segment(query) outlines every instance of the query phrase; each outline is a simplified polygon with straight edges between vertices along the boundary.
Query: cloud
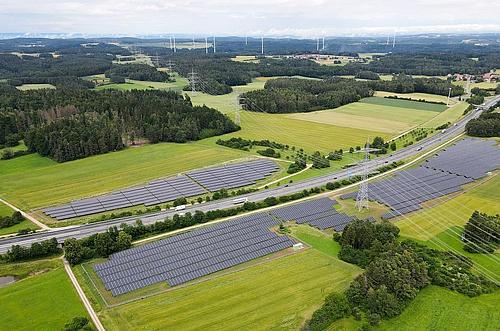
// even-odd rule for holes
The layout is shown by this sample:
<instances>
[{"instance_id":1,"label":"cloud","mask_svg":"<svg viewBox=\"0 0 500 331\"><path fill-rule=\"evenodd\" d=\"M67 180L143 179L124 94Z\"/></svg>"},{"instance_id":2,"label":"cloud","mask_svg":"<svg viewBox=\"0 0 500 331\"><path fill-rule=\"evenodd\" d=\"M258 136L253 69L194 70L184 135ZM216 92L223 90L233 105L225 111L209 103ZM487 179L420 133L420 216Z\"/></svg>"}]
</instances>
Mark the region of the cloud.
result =
<instances>
[{"instance_id":1,"label":"cloud","mask_svg":"<svg viewBox=\"0 0 500 331\"><path fill-rule=\"evenodd\" d=\"M42 1L26 0L1 0L0 5L0 32L44 33L49 32L73 32L104 35L109 34L132 35L180 33L230 35L260 34L269 36L294 35L305 37L323 35L387 34L396 30L400 33L433 32L500 32L498 17L500 10L500 1L480 0L473 2L469 0L416 0L412 1L382 0L376 1L328 0L256 0L250 1L232 0L141 0L46 0Z\"/></svg>"}]
</instances>

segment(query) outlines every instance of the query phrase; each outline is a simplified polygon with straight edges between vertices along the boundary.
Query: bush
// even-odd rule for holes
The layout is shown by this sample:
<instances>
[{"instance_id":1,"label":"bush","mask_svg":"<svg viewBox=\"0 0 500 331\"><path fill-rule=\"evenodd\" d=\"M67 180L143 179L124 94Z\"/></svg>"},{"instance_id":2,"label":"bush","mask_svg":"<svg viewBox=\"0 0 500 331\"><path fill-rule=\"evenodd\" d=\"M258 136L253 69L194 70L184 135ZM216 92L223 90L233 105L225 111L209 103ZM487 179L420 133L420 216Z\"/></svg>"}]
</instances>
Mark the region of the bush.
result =
<instances>
[{"instance_id":1,"label":"bush","mask_svg":"<svg viewBox=\"0 0 500 331\"><path fill-rule=\"evenodd\" d=\"M64 325L63 331L89 331L94 330L94 329L87 318L85 317L74 317L71 322L68 323Z\"/></svg>"},{"instance_id":2,"label":"bush","mask_svg":"<svg viewBox=\"0 0 500 331\"><path fill-rule=\"evenodd\" d=\"M330 324L337 320L347 316L350 314L350 307L345 295L336 293L332 293L326 297L325 301L322 307L314 312L308 324L311 331L317 331L326 329Z\"/></svg>"},{"instance_id":3,"label":"bush","mask_svg":"<svg viewBox=\"0 0 500 331\"><path fill-rule=\"evenodd\" d=\"M268 148L264 150L258 150L257 153L264 156L269 157L275 158L279 158L281 157L280 153L275 151L275 150L271 148Z\"/></svg>"},{"instance_id":4,"label":"bush","mask_svg":"<svg viewBox=\"0 0 500 331\"><path fill-rule=\"evenodd\" d=\"M9 216L0 217L0 228L6 228L20 223L25 219L20 212L16 211L9 217Z\"/></svg>"},{"instance_id":5,"label":"bush","mask_svg":"<svg viewBox=\"0 0 500 331\"><path fill-rule=\"evenodd\" d=\"M374 326L379 324L381 319L380 315L376 313L373 313L368 316L368 320L370 324L370 325Z\"/></svg>"}]
</instances>

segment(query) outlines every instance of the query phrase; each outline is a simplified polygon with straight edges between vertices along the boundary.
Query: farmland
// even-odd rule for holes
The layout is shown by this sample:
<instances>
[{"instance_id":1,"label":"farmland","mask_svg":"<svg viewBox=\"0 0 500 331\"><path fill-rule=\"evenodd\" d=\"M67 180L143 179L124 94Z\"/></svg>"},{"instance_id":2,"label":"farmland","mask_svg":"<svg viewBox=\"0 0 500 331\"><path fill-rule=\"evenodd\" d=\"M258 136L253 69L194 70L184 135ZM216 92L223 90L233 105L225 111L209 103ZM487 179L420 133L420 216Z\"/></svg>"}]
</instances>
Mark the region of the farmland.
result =
<instances>
[{"instance_id":1,"label":"farmland","mask_svg":"<svg viewBox=\"0 0 500 331\"><path fill-rule=\"evenodd\" d=\"M397 93L380 91L376 91L375 96L381 97L392 96L396 96L402 98L409 98L415 100L419 100L421 99L426 101L435 102L441 102L445 103L447 102L447 98L446 96L438 95L423 93ZM455 102L452 98L451 103Z\"/></svg>"},{"instance_id":2,"label":"farmland","mask_svg":"<svg viewBox=\"0 0 500 331\"><path fill-rule=\"evenodd\" d=\"M0 317L0 326L7 326L11 330L59 330L74 317L81 316L86 316L86 312L62 266L62 261L53 262L31 263L30 267L23 264L19 265L21 270L28 270L35 274L26 278L0 288L0 300L2 304L2 313ZM10 275L18 275L17 270L6 273ZM0 264L0 271L3 275L4 267ZM24 273L23 277L28 276Z\"/></svg>"},{"instance_id":3,"label":"farmland","mask_svg":"<svg viewBox=\"0 0 500 331\"><path fill-rule=\"evenodd\" d=\"M153 330L162 329L188 330L201 329L207 330L230 329L254 330L259 329L266 330L275 328L298 329L303 322L322 301L326 294L345 289L352 279L358 274L360 269L339 260L334 256L336 252L335 244L330 237L316 231L305 228L293 230L296 236L311 244L313 248L252 266L237 272L225 274L218 277L167 292L145 299L102 310L100 314L107 329L111 330L122 329L124 325L131 329L142 327Z\"/></svg>"},{"instance_id":4,"label":"farmland","mask_svg":"<svg viewBox=\"0 0 500 331\"><path fill-rule=\"evenodd\" d=\"M302 113L287 115L288 117L301 120L334 125L362 130L368 130L376 128L377 131L384 132L385 137L399 133L430 120L440 113L435 109L443 110L441 107L433 107L438 105L428 104L403 100L386 99L374 97L364 99L359 102L348 104L335 109L306 113Z\"/></svg>"}]
</instances>

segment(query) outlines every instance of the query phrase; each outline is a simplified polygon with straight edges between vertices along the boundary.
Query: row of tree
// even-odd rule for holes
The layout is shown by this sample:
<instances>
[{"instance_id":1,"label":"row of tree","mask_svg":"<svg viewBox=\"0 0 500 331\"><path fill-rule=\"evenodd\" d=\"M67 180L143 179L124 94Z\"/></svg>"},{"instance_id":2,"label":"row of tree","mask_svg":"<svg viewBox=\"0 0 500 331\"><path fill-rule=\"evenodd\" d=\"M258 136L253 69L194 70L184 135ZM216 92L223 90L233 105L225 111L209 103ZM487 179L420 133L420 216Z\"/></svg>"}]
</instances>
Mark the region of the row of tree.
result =
<instances>
[{"instance_id":1,"label":"row of tree","mask_svg":"<svg viewBox=\"0 0 500 331\"><path fill-rule=\"evenodd\" d=\"M53 238L38 243L38 242L33 243L30 247L26 247L15 245L11 247L6 254L0 256L0 258L9 262L15 262L46 257L62 253L62 251L59 247L57 240Z\"/></svg>"}]
</instances>

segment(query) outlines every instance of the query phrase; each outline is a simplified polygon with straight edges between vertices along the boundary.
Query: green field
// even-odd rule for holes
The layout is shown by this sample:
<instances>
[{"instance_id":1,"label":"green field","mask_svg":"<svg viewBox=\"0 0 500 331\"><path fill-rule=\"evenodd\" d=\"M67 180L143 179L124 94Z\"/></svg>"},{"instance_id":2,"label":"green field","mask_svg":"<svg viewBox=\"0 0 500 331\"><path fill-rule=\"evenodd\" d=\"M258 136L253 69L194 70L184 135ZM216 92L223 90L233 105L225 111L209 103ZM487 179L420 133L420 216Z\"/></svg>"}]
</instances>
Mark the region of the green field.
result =
<instances>
[{"instance_id":1,"label":"green field","mask_svg":"<svg viewBox=\"0 0 500 331\"><path fill-rule=\"evenodd\" d=\"M496 175L483 182L469 184L465 192L452 198L448 197L429 203L434 205L406 216L395 223L400 228L402 236L418 240L432 248L443 250L452 250L472 259L476 266L476 270L483 273L488 277L500 281L500 274L498 270L499 252L493 255L473 254L463 251L463 243L460 238L464 227L474 210L491 214L500 214L500 208L500 192L498 188L500 184L500 176Z\"/></svg>"},{"instance_id":2,"label":"green field","mask_svg":"<svg viewBox=\"0 0 500 331\"><path fill-rule=\"evenodd\" d=\"M500 312L498 309L498 303L500 299L500 291L490 294L484 294L478 297L471 298L461 294L436 286L430 285L423 289L404 311L401 315L392 319L382 321L377 327L373 327L372 330L377 331L398 331L402 330L417 331L440 330L474 330L491 331L498 330L498 322L500 319ZM352 318L339 320L331 325L327 330L332 331L336 330L353 331L359 330L363 322L356 321Z\"/></svg>"},{"instance_id":3,"label":"green field","mask_svg":"<svg viewBox=\"0 0 500 331\"><path fill-rule=\"evenodd\" d=\"M59 330L74 317L81 316L87 316L86 311L62 266L62 262L58 260L58 268L29 277L8 285L0 287L0 299L2 310L2 314L0 314L0 330Z\"/></svg>"},{"instance_id":4,"label":"green field","mask_svg":"<svg viewBox=\"0 0 500 331\"><path fill-rule=\"evenodd\" d=\"M409 101L388 99L374 97L364 99L360 102L348 104L335 109L326 110L306 113L301 113L286 115L290 118L317 123L334 125L352 129L363 130L375 130L383 133L384 138L387 138L410 129L415 126L426 122L439 115L440 113L433 111L422 110L408 107L412 106L422 108L428 107L429 104ZM375 137L373 135L366 137Z\"/></svg>"},{"instance_id":5,"label":"green field","mask_svg":"<svg viewBox=\"0 0 500 331\"><path fill-rule=\"evenodd\" d=\"M136 329L140 328L150 330L218 330L222 329L233 330L265 330L274 329L297 330L305 320L321 303L328 293L344 290L360 271L358 267L342 262L335 257L338 248L332 238L306 226L294 228L294 234L314 247L300 252L266 261L248 268L163 293L147 298L100 311L101 319L108 330Z\"/></svg>"},{"instance_id":6,"label":"green field","mask_svg":"<svg viewBox=\"0 0 500 331\"><path fill-rule=\"evenodd\" d=\"M205 141L184 144L162 143L144 146L63 163L57 163L49 159L33 154L9 160L0 161L0 183L2 197L22 209L29 210L118 189L128 187L161 177L172 175L185 171L227 161L249 155L248 153L215 145L207 146Z\"/></svg>"},{"instance_id":7,"label":"green field","mask_svg":"<svg viewBox=\"0 0 500 331\"><path fill-rule=\"evenodd\" d=\"M18 89L24 91L30 90L45 89L55 89L56 87L50 84L24 84L20 86L15 87Z\"/></svg>"}]
</instances>

